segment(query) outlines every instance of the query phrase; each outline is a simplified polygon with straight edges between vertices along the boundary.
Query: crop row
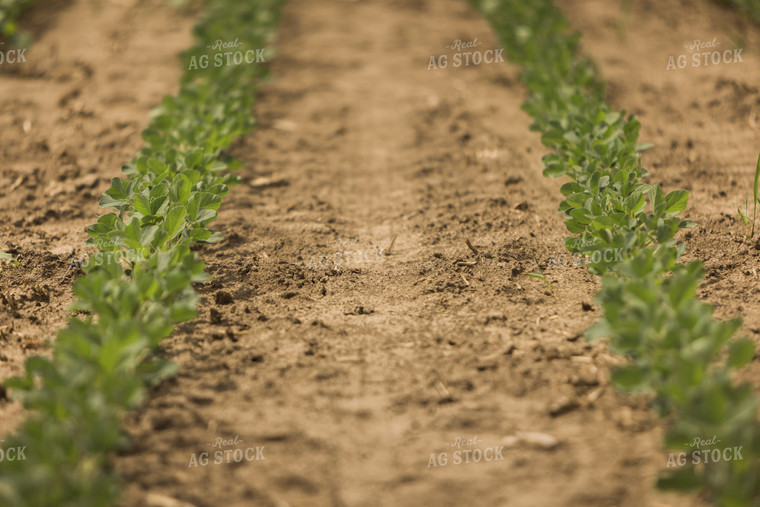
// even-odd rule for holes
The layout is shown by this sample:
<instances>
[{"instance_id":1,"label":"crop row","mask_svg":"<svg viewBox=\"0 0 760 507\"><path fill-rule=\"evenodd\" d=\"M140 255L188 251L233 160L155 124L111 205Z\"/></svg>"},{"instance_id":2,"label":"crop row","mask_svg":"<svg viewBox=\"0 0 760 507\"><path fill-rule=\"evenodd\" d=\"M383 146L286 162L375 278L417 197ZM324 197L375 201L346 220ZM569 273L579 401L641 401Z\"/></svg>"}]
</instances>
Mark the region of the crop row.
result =
<instances>
[{"instance_id":1,"label":"crop row","mask_svg":"<svg viewBox=\"0 0 760 507\"><path fill-rule=\"evenodd\" d=\"M760 23L760 2L757 0L723 0L728 4L747 14L751 19L757 23Z\"/></svg>"},{"instance_id":2,"label":"crop row","mask_svg":"<svg viewBox=\"0 0 760 507\"><path fill-rule=\"evenodd\" d=\"M167 98L152 112L149 127L141 134L146 143L135 159L122 167L127 179L114 178L99 204L116 212L101 216L88 230L90 245L97 245L101 253L85 266L86 274L74 283L76 314L58 334L51 359L36 357L27 359L25 376L5 383L32 413L17 433L6 439L5 448L25 448L25 460L0 462L0 504L7 506L112 506L118 495L118 482L108 454L129 444L119 425L125 413L142 402L147 387L174 373L176 366L160 357L159 345L177 323L194 318L198 297L191 284L208 279L202 262L190 248L193 243L218 241L222 235L207 229L229 188L240 179L224 172L240 165L222 154L233 140L254 128L252 86L266 72L262 65L241 65L185 73L179 95ZM240 2L233 0L206 0L204 16L195 27L195 46L183 55L183 62L208 52L207 47L232 35L249 48L266 48L273 38L280 0Z\"/></svg>"},{"instance_id":3,"label":"crop row","mask_svg":"<svg viewBox=\"0 0 760 507\"><path fill-rule=\"evenodd\" d=\"M0 42L4 39L14 40L18 33L18 18L21 13L32 5L40 0L0 0Z\"/></svg>"},{"instance_id":4,"label":"crop row","mask_svg":"<svg viewBox=\"0 0 760 507\"><path fill-rule=\"evenodd\" d=\"M747 338L730 340L742 321L717 322L712 316L712 309L694 295L705 271L701 262L677 263L686 246L675 239L679 230L697 225L676 216L687 207L688 192L679 189L666 194L660 186L642 182L649 174L641 165L641 154L648 146L637 143L640 125L634 116L612 110L606 101L604 87L591 60L578 54L580 35L569 31L569 23L551 0L473 0L495 27L512 61L522 66L521 78L531 93L522 108L534 118L531 129L542 133L542 143L554 151L542 157L545 177L568 176L571 180L560 188L565 198L559 206L568 231L574 235L564 242L570 253L583 254L606 249L622 249L626 254L622 260L598 258L588 266L591 272L602 276L602 289L596 298L604 317L587 332L588 339L608 337L611 350L628 358L626 365L613 371L613 383L625 389L654 393L654 408L669 420L665 446L687 452L693 439L716 436L723 446L743 449L742 459L687 465L660 474L659 486L683 490L700 488L704 496L719 504L734 506L756 504L760 499L757 458L760 454L760 427L757 422L758 401L749 385L736 385L732 380L733 372L753 359L755 346Z\"/></svg>"}]
</instances>

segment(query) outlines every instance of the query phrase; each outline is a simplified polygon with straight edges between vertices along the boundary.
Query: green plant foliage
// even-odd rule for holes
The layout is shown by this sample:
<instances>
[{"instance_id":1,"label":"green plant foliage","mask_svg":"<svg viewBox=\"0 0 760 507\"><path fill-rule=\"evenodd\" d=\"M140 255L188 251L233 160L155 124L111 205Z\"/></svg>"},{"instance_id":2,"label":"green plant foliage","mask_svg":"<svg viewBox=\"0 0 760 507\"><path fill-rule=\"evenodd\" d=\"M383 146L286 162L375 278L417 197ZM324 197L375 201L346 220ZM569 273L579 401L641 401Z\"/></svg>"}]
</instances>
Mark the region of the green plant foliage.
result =
<instances>
[{"instance_id":1,"label":"green plant foliage","mask_svg":"<svg viewBox=\"0 0 760 507\"><path fill-rule=\"evenodd\" d=\"M728 4L749 16L755 23L760 23L760 3L756 0L722 0Z\"/></svg>"},{"instance_id":2,"label":"green plant foliage","mask_svg":"<svg viewBox=\"0 0 760 507\"><path fill-rule=\"evenodd\" d=\"M757 207L760 202L760 198L758 196L758 188L760 184L760 156L759 156L754 177L753 188L753 210L751 220L749 214L749 208L746 201L746 196L745 199L745 209L743 213L740 206L737 209L737 213L746 228L751 226L751 231L747 236L748 240L754 237L755 226L757 213Z\"/></svg>"},{"instance_id":3,"label":"green plant foliage","mask_svg":"<svg viewBox=\"0 0 760 507\"><path fill-rule=\"evenodd\" d=\"M72 317L55 341L52 359L33 357L26 362L25 376L6 381L14 396L22 400L31 414L16 435L6 438L5 447L26 447L26 460L0 462L0 506L110 506L117 502L119 484L109 460L109 453L129 445L120 427L122 416L142 401L147 387L174 373L177 367L159 357L159 343L171 333L175 324L194 318L198 297L191 284L208 279L202 262L189 247L196 243L214 243L222 236L208 228L228 191L239 179L225 172L241 165L222 154L233 140L252 130L253 84L266 75L262 65L239 65L186 73L178 96L166 98L152 114L150 125L142 134L146 144L135 159L122 168L129 179L114 178L99 204L112 211L87 228L89 243L100 250L85 267L86 275L75 282L74 292L78 299L70 308L85 316ZM200 54L215 40L226 40L232 34L248 48L264 48L272 42L281 0L238 2L231 0L207 0L204 16L195 28L196 44L187 54Z\"/></svg>"},{"instance_id":4,"label":"green plant foliage","mask_svg":"<svg viewBox=\"0 0 760 507\"><path fill-rule=\"evenodd\" d=\"M4 39L9 40L16 43L19 35L17 20L21 13L39 1L40 0L0 0L0 42Z\"/></svg>"},{"instance_id":5,"label":"green plant foliage","mask_svg":"<svg viewBox=\"0 0 760 507\"><path fill-rule=\"evenodd\" d=\"M758 401L749 385L734 385L731 373L754 358L754 344L747 339L730 340L741 325L740 319L720 323L712 318L712 308L695 297L704 269L701 263L678 264L686 245L675 240L679 230L697 225L676 216L687 207L688 191L678 190L666 193L660 186L642 182L649 174L641 165L641 152L651 146L638 143L639 121L623 112L611 111L592 61L578 54L579 33L570 33L568 22L550 0L473 0L494 26L512 60L522 66L521 78L531 93L522 108L535 119L530 128L542 133L542 142L554 151L543 157L545 177L568 176L571 180L560 188L565 198L559 207L571 236L565 242L569 252L583 254L606 248L622 248L624 259L591 263L590 272L602 275L602 289L596 298L604 317L587 332L588 339L609 338L610 349L628 358L627 364L613 371L613 382L623 389L655 393L655 408L670 421L665 444L670 448L681 448L696 437L716 435L722 445L743 448L743 459L688 465L661 475L660 486L679 489L698 489L718 504L736 506L760 504L760 427L757 421Z\"/></svg>"},{"instance_id":6,"label":"green plant foliage","mask_svg":"<svg viewBox=\"0 0 760 507\"><path fill-rule=\"evenodd\" d=\"M552 286L547 279L536 257L535 251L533 251L532 254L535 263L536 263L539 272L531 272L526 274L526 276L539 279L544 282L550 291L554 291Z\"/></svg>"},{"instance_id":7,"label":"green plant foliage","mask_svg":"<svg viewBox=\"0 0 760 507\"><path fill-rule=\"evenodd\" d=\"M0 250L0 260L5 260L9 261L13 264L18 265L18 262L14 260L12 255L7 253L1 252Z\"/></svg>"}]
</instances>

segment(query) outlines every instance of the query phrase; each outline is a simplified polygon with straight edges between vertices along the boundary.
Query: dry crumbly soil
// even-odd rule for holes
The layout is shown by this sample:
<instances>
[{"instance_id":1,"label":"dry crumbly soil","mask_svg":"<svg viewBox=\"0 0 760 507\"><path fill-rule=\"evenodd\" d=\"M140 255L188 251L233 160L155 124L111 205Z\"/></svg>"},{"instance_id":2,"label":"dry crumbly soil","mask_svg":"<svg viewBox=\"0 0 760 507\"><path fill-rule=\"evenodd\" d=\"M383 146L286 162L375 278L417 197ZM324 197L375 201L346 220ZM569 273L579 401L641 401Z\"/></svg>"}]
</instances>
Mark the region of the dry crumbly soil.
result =
<instances>
[{"instance_id":1,"label":"dry crumbly soil","mask_svg":"<svg viewBox=\"0 0 760 507\"><path fill-rule=\"evenodd\" d=\"M228 195L215 226L226 239L198 250L214 280L197 286L203 298L197 320L180 326L163 349L180 366L180 375L152 390L148 404L128 417L125 427L135 444L114 459L125 480L125 506L488 505L692 506L700 500L657 492L652 483L668 460L661 448L663 425L648 409L648 399L619 394L609 384L609 368L620 362L601 344L588 345L580 335L600 315L592 300L599 282L580 266L548 267L549 258L563 253L564 226L557 209L562 181L542 178L540 158L546 152L520 106L525 94L515 67L505 63L454 68L449 45L477 38L482 51L499 47L487 23L464 0L409 1L290 0L285 7L271 77L257 92L257 130L234 145L231 153L245 162L242 184ZM96 219L98 197L140 146L139 132L162 95L175 91L181 71L175 55L188 44L192 17L161 6L161 2L77 2L59 4L54 13L36 8L24 22L39 32L25 64L0 71L0 213L0 245L21 259L20 267L3 266L0 281L0 380L21 372L24 357L48 351L45 343L64 323L76 269L68 269L73 248L81 255L86 226ZM759 243L747 241L735 211L750 188L760 139L759 30L708 1L638 2L627 12L620 1L559 1L607 79L611 104L640 116L643 140L656 144L643 158L653 182L692 191L686 217L701 224L689 233L688 257L704 260L708 273L699 295L716 306L717 317L743 316L745 334L760 339ZM742 39L744 63L666 71L669 55L689 54L685 43L716 38L727 47ZM263 460L216 465L213 452L263 446ZM455 464L454 451L502 447L503 460ZM0 435L14 430L24 413L16 403L0 400ZM431 55L449 54L448 68L427 70ZM741 376L760 387L760 367L756 361ZM525 275L537 270L536 258L552 286ZM211 453L208 466L192 466L192 455ZM447 466L432 466L430 456L447 452ZM456 448L453 443L478 438L472 445ZM237 438L238 444L208 445Z\"/></svg>"}]
</instances>

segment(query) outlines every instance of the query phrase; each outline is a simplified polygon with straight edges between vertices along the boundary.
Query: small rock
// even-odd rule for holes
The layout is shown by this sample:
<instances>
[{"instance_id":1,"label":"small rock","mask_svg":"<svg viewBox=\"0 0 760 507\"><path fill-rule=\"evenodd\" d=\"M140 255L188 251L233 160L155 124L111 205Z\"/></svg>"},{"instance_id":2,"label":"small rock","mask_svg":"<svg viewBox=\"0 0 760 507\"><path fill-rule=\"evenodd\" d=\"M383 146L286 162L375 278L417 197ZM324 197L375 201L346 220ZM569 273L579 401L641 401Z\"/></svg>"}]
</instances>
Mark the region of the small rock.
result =
<instances>
[{"instance_id":1,"label":"small rock","mask_svg":"<svg viewBox=\"0 0 760 507\"><path fill-rule=\"evenodd\" d=\"M554 437L548 434L535 432L518 432L517 435L520 441L537 447L546 450L553 450L559 445L559 441Z\"/></svg>"},{"instance_id":2,"label":"small rock","mask_svg":"<svg viewBox=\"0 0 760 507\"><path fill-rule=\"evenodd\" d=\"M580 371L575 375L571 376L570 383L576 386L595 386L599 385L599 380L597 376L597 368L592 365L590 369L585 369Z\"/></svg>"},{"instance_id":3,"label":"small rock","mask_svg":"<svg viewBox=\"0 0 760 507\"><path fill-rule=\"evenodd\" d=\"M163 495L156 493L148 493L145 500L148 507L195 507L194 505L189 503L185 502Z\"/></svg>"},{"instance_id":4,"label":"small rock","mask_svg":"<svg viewBox=\"0 0 760 507\"><path fill-rule=\"evenodd\" d=\"M57 256L66 257L70 257L74 255L74 251L73 247L68 245L59 246L49 250L50 253Z\"/></svg>"},{"instance_id":5,"label":"small rock","mask_svg":"<svg viewBox=\"0 0 760 507\"><path fill-rule=\"evenodd\" d=\"M501 444L505 447L510 448L515 447L520 441L519 437L513 436L506 436L508 437L504 437L501 441Z\"/></svg>"},{"instance_id":6,"label":"small rock","mask_svg":"<svg viewBox=\"0 0 760 507\"><path fill-rule=\"evenodd\" d=\"M599 387L587 395L587 400L591 403L592 403L596 402L603 393L604 389L604 387Z\"/></svg>"},{"instance_id":7,"label":"small rock","mask_svg":"<svg viewBox=\"0 0 760 507\"><path fill-rule=\"evenodd\" d=\"M635 425L634 414L630 407L624 407L615 414L615 418L618 425L623 429L633 429Z\"/></svg>"},{"instance_id":8,"label":"small rock","mask_svg":"<svg viewBox=\"0 0 760 507\"><path fill-rule=\"evenodd\" d=\"M564 414L574 410L579 407L577 400L566 396L558 399L551 403L548 408L549 413L552 417L556 417Z\"/></svg>"}]
</instances>

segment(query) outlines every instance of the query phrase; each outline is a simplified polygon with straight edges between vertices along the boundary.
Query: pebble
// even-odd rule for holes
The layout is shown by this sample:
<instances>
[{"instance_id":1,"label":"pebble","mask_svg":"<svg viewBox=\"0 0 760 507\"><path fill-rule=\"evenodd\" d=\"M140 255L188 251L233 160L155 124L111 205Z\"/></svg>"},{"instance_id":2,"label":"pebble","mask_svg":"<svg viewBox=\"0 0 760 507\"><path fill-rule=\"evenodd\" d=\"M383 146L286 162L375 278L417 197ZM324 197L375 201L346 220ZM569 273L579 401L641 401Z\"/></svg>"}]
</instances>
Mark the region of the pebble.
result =
<instances>
[{"instance_id":1,"label":"pebble","mask_svg":"<svg viewBox=\"0 0 760 507\"><path fill-rule=\"evenodd\" d=\"M518 437L524 442L529 444L534 445L546 450L553 450L559 445L559 441L554 437L548 434L535 432L525 432L523 433L518 433Z\"/></svg>"},{"instance_id":2,"label":"pebble","mask_svg":"<svg viewBox=\"0 0 760 507\"><path fill-rule=\"evenodd\" d=\"M566 396L558 399L550 403L548 409L549 413L552 417L556 417L564 414L574 410L579 407L577 400Z\"/></svg>"}]
</instances>

